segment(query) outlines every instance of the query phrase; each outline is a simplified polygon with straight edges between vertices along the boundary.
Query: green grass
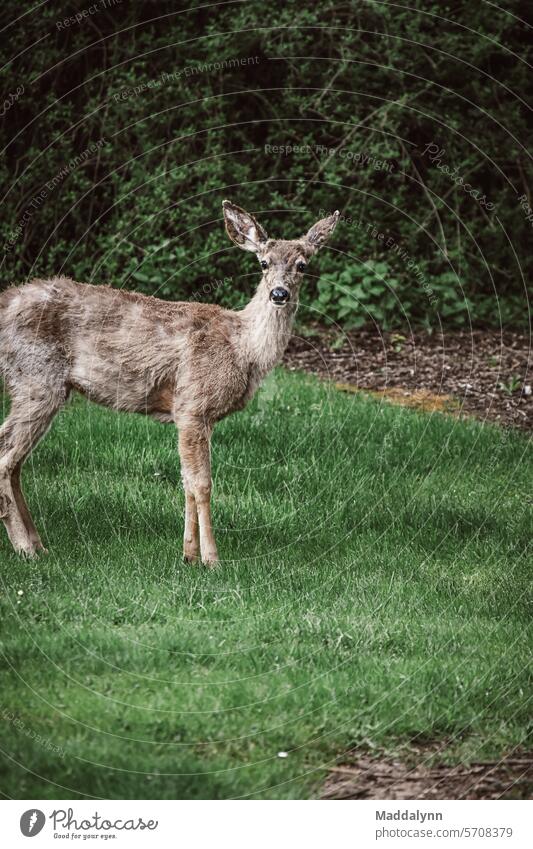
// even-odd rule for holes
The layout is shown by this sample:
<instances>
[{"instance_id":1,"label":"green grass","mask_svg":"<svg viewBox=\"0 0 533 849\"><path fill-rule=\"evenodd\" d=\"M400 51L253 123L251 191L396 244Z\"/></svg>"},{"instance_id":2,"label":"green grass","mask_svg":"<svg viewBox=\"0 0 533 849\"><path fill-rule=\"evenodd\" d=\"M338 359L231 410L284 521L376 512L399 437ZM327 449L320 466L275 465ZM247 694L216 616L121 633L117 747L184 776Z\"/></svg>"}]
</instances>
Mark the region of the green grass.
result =
<instances>
[{"instance_id":1,"label":"green grass","mask_svg":"<svg viewBox=\"0 0 533 849\"><path fill-rule=\"evenodd\" d=\"M531 629L527 548L531 540L531 459L525 437L476 422L420 414L360 396L342 394L314 379L277 371L247 410L218 425L214 438L214 518L223 565L214 571L180 562L183 508L175 430L143 418L112 413L78 400L64 411L25 468L25 490L51 554L27 563L13 555L4 532L1 538L1 790L10 797L213 798L305 798L317 793L329 762L354 745L395 752L413 738L445 741L449 759L489 758L528 744Z\"/></svg>"}]
</instances>

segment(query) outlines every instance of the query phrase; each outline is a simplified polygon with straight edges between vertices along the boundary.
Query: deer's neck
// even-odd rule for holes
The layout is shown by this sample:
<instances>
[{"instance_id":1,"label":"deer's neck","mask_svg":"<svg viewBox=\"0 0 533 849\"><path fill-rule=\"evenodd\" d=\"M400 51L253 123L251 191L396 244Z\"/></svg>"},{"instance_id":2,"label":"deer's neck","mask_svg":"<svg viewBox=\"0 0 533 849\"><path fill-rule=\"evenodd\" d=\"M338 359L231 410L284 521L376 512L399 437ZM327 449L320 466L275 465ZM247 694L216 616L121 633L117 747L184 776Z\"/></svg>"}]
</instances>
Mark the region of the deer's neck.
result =
<instances>
[{"instance_id":1,"label":"deer's neck","mask_svg":"<svg viewBox=\"0 0 533 849\"><path fill-rule=\"evenodd\" d=\"M263 376L281 361L290 338L298 302L290 303L283 307L278 308L271 304L268 298L268 293L260 286L250 303L240 312L243 331L242 342L243 354L250 364L256 367L259 374Z\"/></svg>"}]
</instances>

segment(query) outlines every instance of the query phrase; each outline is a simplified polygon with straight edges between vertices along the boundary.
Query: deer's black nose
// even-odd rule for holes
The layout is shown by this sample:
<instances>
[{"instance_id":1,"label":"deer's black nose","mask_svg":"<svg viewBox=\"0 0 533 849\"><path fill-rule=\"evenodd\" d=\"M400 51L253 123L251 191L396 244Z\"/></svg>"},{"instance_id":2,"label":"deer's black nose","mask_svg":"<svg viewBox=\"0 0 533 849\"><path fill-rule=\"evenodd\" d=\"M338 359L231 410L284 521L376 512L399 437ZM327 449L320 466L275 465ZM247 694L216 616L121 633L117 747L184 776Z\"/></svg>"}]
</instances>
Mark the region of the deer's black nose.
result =
<instances>
[{"instance_id":1,"label":"deer's black nose","mask_svg":"<svg viewBox=\"0 0 533 849\"><path fill-rule=\"evenodd\" d=\"M290 294L288 290L282 287L277 287L270 291L270 299L273 303L278 305L282 305L288 302L290 298Z\"/></svg>"}]
</instances>

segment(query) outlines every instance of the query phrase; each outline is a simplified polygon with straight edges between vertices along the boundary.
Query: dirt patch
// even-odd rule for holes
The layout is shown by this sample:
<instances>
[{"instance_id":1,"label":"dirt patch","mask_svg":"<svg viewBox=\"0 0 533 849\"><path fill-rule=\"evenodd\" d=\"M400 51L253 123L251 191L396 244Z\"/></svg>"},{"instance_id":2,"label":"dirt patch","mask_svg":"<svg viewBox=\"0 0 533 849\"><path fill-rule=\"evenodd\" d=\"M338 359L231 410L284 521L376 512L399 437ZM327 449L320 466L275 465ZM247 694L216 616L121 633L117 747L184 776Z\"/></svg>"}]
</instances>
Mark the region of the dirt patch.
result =
<instances>
[{"instance_id":1,"label":"dirt patch","mask_svg":"<svg viewBox=\"0 0 533 849\"><path fill-rule=\"evenodd\" d=\"M340 391L352 393L363 392L378 398L382 398L396 404L428 412L445 412L457 415L460 411L459 401L451 396L446 394L436 395L426 390L410 390L393 387L382 390L363 389L352 384L334 383L335 387Z\"/></svg>"},{"instance_id":2,"label":"dirt patch","mask_svg":"<svg viewBox=\"0 0 533 849\"><path fill-rule=\"evenodd\" d=\"M347 763L334 768L330 772L321 794L321 798L342 800L357 799L448 799L533 799L533 753L514 754L495 762L484 762L453 766L434 762L434 753L430 751L426 755L419 751L404 760L373 756L354 752L347 759Z\"/></svg>"},{"instance_id":3,"label":"dirt patch","mask_svg":"<svg viewBox=\"0 0 533 849\"><path fill-rule=\"evenodd\" d=\"M398 332L380 333L378 329L340 333L331 329L316 327L307 337L293 336L283 361L290 369L307 371L332 380L346 391L369 390L394 403L401 403L431 411L439 410L462 416L471 415L503 425L531 429L533 425L533 358L530 338L524 334L508 331L458 331L439 334Z\"/></svg>"}]
</instances>

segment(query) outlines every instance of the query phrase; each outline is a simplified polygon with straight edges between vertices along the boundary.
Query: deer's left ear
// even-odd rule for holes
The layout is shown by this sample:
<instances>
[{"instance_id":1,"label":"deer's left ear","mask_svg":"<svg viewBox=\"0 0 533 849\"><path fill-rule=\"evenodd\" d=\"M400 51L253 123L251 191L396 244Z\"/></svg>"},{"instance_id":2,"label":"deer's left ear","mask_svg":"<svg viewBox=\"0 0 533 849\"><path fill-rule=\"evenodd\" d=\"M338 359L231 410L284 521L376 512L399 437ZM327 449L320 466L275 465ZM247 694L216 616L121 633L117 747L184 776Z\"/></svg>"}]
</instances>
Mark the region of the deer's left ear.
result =
<instances>
[{"instance_id":1,"label":"deer's left ear","mask_svg":"<svg viewBox=\"0 0 533 849\"><path fill-rule=\"evenodd\" d=\"M304 239L315 252L325 243L336 227L340 214L337 209L332 215L320 220L314 224L304 237Z\"/></svg>"},{"instance_id":2,"label":"deer's left ear","mask_svg":"<svg viewBox=\"0 0 533 849\"><path fill-rule=\"evenodd\" d=\"M261 251L268 239L266 232L251 214L227 200L224 200L222 204L226 230L231 240L236 244L243 249L257 253Z\"/></svg>"}]
</instances>

